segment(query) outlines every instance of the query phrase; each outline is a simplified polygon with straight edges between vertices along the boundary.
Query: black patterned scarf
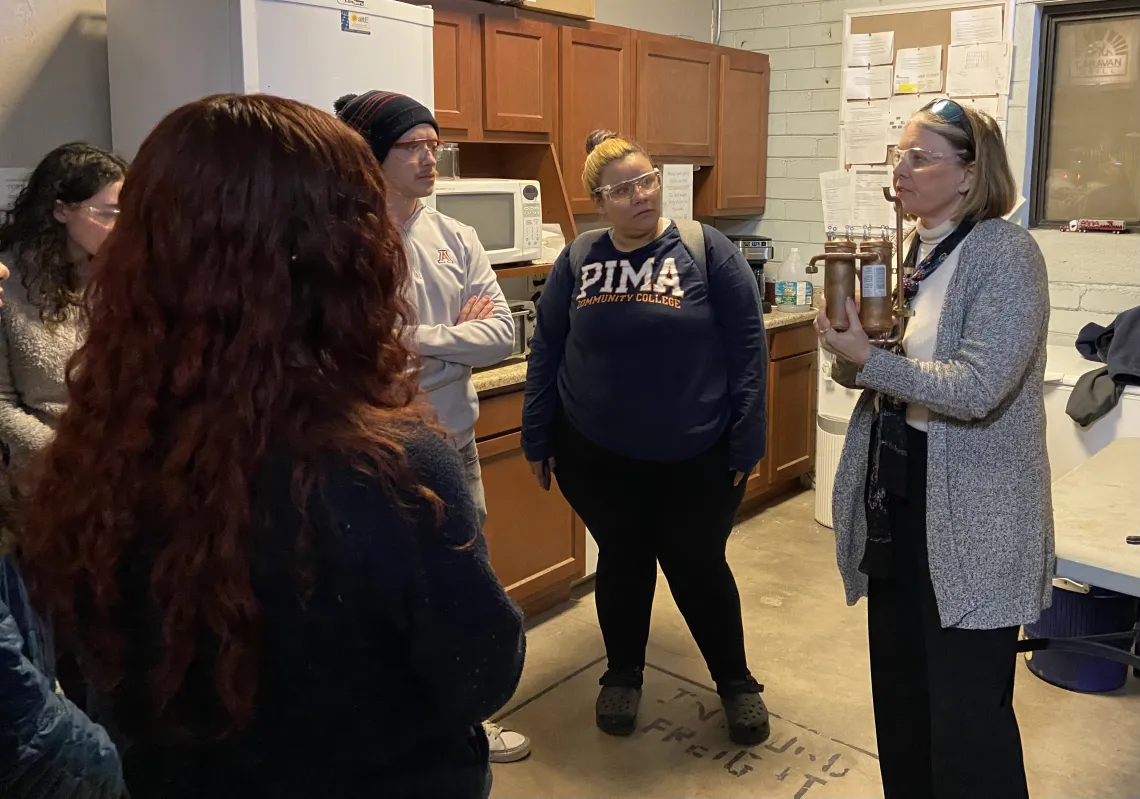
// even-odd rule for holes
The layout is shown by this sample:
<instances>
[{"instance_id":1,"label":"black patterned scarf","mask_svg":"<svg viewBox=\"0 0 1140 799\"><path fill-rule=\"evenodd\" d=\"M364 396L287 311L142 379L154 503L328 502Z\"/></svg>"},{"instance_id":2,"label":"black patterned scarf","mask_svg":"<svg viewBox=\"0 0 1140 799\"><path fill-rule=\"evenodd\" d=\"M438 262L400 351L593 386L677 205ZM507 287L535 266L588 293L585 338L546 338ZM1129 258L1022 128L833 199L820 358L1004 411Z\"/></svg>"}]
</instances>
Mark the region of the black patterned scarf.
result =
<instances>
[{"instance_id":1,"label":"black patterned scarf","mask_svg":"<svg viewBox=\"0 0 1140 799\"><path fill-rule=\"evenodd\" d=\"M867 542L859 570L870 577L882 578L890 574L890 537L889 507L892 497L905 499L907 488L907 448L906 403L882 392L877 395L878 411L872 427L866 488ZM963 219L919 264L920 240L916 233L904 261L904 293L908 304L917 294L921 282L934 273L976 225L976 219ZM901 343L893 349L902 355Z\"/></svg>"}]
</instances>

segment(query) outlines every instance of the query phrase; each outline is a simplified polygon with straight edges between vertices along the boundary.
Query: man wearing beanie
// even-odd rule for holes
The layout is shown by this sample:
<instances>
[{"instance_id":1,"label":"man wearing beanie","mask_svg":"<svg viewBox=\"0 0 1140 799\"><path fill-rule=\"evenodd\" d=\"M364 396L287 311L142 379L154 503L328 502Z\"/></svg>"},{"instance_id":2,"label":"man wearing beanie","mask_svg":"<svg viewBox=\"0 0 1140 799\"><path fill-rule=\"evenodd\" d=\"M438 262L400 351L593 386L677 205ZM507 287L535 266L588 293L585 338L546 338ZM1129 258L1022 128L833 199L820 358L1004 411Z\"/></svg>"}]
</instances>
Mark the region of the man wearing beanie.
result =
<instances>
[{"instance_id":1,"label":"man wearing beanie","mask_svg":"<svg viewBox=\"0 0 1140 799\"><path fill-rule=\"evenodd\" d=\"M415 338L422 358L421 383L445 428L453 436L463 458L469 486L482 522L486 516L486 505L474 433L479 407L471 376L473 367L491 366L509 356L514 346L514 328L509 309L492 267L474 229L428 207L420 201L434 193L439 126L430 110L410 97L391 92L371 91L338 99L334 105L338 117L361 134L370 145L384 172L389 216L403 234L406 254L411 268L419 320ZM531 749L528 737L485 722L492 762L512 762L525 758Z\"/></svg>"}]
</instances>

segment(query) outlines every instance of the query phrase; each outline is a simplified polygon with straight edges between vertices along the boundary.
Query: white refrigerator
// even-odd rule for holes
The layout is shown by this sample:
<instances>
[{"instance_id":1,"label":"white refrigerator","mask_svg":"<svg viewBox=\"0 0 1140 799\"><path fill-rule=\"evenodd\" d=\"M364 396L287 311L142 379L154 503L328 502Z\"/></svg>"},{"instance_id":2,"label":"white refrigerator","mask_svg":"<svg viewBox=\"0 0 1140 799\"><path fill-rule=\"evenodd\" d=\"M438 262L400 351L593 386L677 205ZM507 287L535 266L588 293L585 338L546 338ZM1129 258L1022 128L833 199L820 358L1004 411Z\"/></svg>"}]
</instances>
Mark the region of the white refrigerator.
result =
<instances>
[{"instance_id":1,"label":"white refrigerator","mask_svg":"<svg viewBox=\"0 0 1140 799\"><path fill-rule=\"evenodd\" d=\"M332 113L334 100L343 95L377 89L400 92L434 108L433 10L392 0L107 0L109 75L114 149L131 159L146 136L167 113L188 102L216 93L266 93L300 100Z\"/></svg>"},{"instance_id":2,"label":"white refrigerator","mask_svg":"<svg viewBox=\"0 0 1140 799\"><path fill-rule=\"evenodd\" d=\"M831 370L834 358L821 348L819 352L817 420L815 518L818 523L828 527L833 526L831 505L835 478L850 419L861 392L845 388L832 379Z\"/></svg>"}]
</instances>

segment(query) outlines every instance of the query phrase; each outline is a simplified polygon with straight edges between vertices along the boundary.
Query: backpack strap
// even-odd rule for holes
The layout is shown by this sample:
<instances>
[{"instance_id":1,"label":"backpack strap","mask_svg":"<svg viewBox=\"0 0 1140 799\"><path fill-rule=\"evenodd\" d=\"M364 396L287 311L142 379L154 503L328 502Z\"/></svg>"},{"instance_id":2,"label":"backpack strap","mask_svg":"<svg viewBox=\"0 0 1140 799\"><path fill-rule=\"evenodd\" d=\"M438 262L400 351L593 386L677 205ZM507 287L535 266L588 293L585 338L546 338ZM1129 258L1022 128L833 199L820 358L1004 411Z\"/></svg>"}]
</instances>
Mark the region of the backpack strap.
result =
<instances>
[{"instance_id":1,"label":"backpack strap","mask_svg":"<svg viewBox=\"0 0 1140 799\"><path fill-rule=\"evenodd\" d=\"M704 285L708 287L707 258L707 246L704 226L701 222L694 220L675 220L682 242L693 258Z\"/></svg>"},{"instance_id":2,"label":"backpack strap","mask_svg":"<svg viewBox=\"0 0 1140 799\"><path fill-rule=\"evenodd\" d=\"M570 245L569 264L573 276L577 279L580 275L590 249L602 236L607 234L608 229L604 228L596 230L588 231L579 235Z\"/></svg>"}]
</instances>

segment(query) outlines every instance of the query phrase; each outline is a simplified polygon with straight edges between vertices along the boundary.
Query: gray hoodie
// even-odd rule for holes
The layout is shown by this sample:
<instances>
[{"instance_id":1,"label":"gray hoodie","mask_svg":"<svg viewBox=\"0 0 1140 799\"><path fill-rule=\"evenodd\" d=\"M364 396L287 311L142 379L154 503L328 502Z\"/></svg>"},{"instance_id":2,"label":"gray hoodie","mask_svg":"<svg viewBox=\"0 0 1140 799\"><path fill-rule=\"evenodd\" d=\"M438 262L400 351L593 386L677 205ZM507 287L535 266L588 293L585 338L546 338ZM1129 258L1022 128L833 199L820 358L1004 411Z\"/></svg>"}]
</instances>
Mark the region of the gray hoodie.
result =
<instances>
[{"instance_id":1,"label":"gray hoodie","mask_svg":"<svg viewBox=\"0 0 1140 799\"><path fill-rule=\"evenodd\" d=\"M474 229L421 204L404 227L404 244L412 275L419 320L415 340L422 358L421 385L438 414L440 422L455 438L457 446L464 447L474 439L474 426L478 416L478 401L471 377L473 368L493 365L509 356L513 348L514 329L508 305L485 251ZM494 302L494 315L488 319L455 324L460 312L470 297L490 296Z\"/></svg>"}]
</instances>

